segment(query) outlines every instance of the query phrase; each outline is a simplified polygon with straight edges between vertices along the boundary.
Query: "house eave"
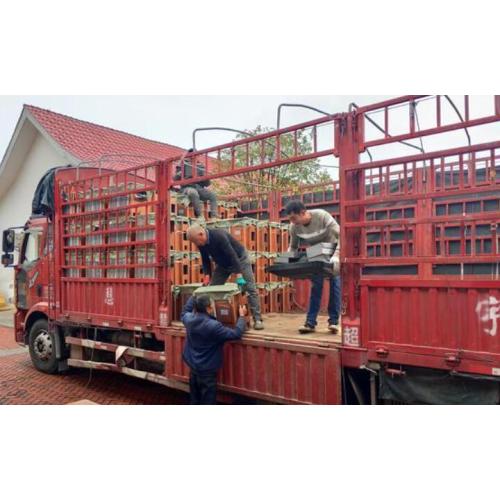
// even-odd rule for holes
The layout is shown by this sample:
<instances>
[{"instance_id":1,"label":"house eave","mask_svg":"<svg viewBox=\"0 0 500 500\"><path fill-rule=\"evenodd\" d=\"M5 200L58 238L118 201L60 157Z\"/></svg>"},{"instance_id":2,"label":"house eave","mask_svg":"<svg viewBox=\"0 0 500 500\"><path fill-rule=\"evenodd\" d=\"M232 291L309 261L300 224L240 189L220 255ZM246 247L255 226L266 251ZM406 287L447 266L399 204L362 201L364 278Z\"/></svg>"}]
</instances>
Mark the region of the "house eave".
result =
<instances>
[{"instance_id":1,"label":"house eave","mask_svg":"<svg viewBox=\"0 0 500 500\"><path fill-rule=\"evenodd\" d=\"M24 108L17 123L10 141L0 164L0 198L5 193L14 181L15 177L14 171L19 165L28 152L34 141L37 132L51 145L64 160L65 163L72 165L78 165L82 161L72 155L60 146L38 122L28 110ZM23 133L28 134L33 133L32 137L27 136L25 141L21 141ZM14 158L17 154L19 158ZM16 148L22 148L17 151ZM32 128L30 132L30 125Z\"/></svg>"}]
</instances>

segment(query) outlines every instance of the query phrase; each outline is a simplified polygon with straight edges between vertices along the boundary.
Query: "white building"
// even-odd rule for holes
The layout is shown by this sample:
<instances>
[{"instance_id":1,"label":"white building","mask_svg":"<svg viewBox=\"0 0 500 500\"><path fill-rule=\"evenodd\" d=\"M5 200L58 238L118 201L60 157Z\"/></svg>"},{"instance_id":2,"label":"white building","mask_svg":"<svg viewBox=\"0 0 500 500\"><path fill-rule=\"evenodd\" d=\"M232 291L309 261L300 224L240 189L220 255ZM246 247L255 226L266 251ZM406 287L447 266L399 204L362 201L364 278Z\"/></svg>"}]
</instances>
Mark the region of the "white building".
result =
<instances>
[{"instance_id":1,"label":"white building","mask_svg":"<svg viewBox=\"0 0 500 500\"><path fill-rule=\"evenodd\" d=\"M83 162L99 160L108 155L128 155L114 161L114 168L125 168L180 154L183 150L174 146L150 140L32 106L25 105L0 166L0 232L9 227L24 225L31 213L31 205L34 191L40 179L46 171L55 166L77 165ZM0 295L5 295L10 303L13 299L13 270L0 267Z\"/></svg>"}]
</instances>

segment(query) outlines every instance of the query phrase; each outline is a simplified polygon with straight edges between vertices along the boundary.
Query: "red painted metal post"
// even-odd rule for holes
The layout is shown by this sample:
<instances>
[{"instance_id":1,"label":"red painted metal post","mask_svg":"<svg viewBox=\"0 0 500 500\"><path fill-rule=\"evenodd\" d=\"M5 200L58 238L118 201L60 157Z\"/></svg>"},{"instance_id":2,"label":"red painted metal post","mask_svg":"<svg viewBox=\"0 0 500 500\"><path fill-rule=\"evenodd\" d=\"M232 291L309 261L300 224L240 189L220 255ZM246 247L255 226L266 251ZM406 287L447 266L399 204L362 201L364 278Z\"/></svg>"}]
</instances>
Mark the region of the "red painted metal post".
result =
<instances>
[{"instance_id":1,"label":"red painted metal post","mask_svg":"<svg viewBox=\"0 0 500 500\"><path fill-rule=\"evenodd\" d=\"M173 303L171 290L172 286L172 274L170 248L171 244L170 224L171 216L171 197L170 193L173 180L173 161L167 161L162 163L159 169L161 173L161 184L159 188L159 195L161 211L161 220L162 222L160 230L162 235L163 246L162 257L163 279L162 281L163 291L162 305L166 306L167 314L167 321L169 325L173 318Z\"/></svg>"},{"instance_id":2,"label":"red painted metal post","mask_svg":"<svg viewBox=\"0 0 500 500\"><path fill-rule=\"evenodd\" d=\"M434 252L434 244L435 238L433 224L431 223L433 203L431 199L416 199L415 216L415 220L420 221L427 221L423 223L416 224L414 239L416 243L413 247L413 254L423 256L432 256ZM429 179L434 176L431 168L420 169L415 171L415 186L420 193L426 190ZM428 279L432 278L432 263L422 261L418 263L418 274L421 279Z\"/></svg>"},{"instance_id":3,"label":"red painted metal post","mask_svg":"<svg viewBox=\"0 0 500 500\"><path fill-rule=\"evenodd\" d=\"M54 301L54 309L49 308L50 319L54 320L60 313L62 302L62 286L61 282L62 272L62 266L64 262L64 258L62 246L58 242L62 241L63 227L63 221L59 214L61 214L61 204L60 181L57 176L54 182L54 213L51 222L49 219L48 224L52 224L52 231L47 233L47 237L52 233L52 241L47 241L48 255L52 255L52 259L49 258L49 272L47 276L52 277L52 282L49 278L48 290L48 298L53 294ZM53 264L54 268L52 273L50 268ZM50 289L52 286L52 293Z\"/></svg>"},{"instance_id":4,"label":"red painted metal post","mask_svg":"<svg viewBox=\"0 0 500 500\"><path fill-rule=\"evenodd\" d=\"M361 207L349 207L345 206L346 201L363 199L364 193L364 171L347 171L343 168L359 163L359 154L363 147L364 138L360 132L363 128L358 128L358 120L364 119L363 115L345 114L340 120L336 121L335 128L336 137L335 142L339 156L341 200L340 206L341 222L341 237L340 241L341 249L342 275L342 308L343 316L342 323L352 331L357 329L359 339L360 321L360 264L344 264L345 257L356 257L360 255L361 231L358 227L347 230L343 223L360 221L362 211Z\"/></svg>"}]
</instances>

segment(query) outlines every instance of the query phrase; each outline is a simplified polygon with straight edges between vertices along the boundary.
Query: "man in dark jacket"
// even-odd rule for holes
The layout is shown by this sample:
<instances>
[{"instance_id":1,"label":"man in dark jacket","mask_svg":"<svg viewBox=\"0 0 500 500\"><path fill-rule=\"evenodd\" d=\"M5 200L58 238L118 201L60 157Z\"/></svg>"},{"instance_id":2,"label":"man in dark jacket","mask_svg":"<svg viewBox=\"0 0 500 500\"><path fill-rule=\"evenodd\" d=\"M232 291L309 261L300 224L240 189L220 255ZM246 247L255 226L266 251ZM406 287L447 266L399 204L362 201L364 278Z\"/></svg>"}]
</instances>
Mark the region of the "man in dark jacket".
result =
<instances>
[{"instance_id":1,"label":"man in dark jacket","mask_svg":"<svg viewBox=\"0 0 500 500\"><path fill-rule=\"evenodd\" d=\"M246 249L229 233L220 229L206 229L196 224L187 229L187 238L197 246L201 254L205 285L209 284L213 286L225 284L231 274L237 274L236 284L246 288L251 312L254 319L254 329L263 331L264 327L262 320L259 299L253 270ZM211 260L217 264L213 273Z\"/></svg>"},{"instance_id":2,"label":"man in dark jacket","mask_svg":"<svg viewBox=\"0 0 500 500\"><path fill-rule=\"evenodd\" d=\"M234 330L226 327L211 315L210 297L203 295L196 297L191 297L187 302L181 314L181 320L186 328L187 336L182 358L190 368L190 404L216 404L216 384L217 374L222 366L223 356L223 346L226 341L239 340L245 330L246 322L245 323L246 307L240 305L238 322Z\"/></svg>"}]
</instances>

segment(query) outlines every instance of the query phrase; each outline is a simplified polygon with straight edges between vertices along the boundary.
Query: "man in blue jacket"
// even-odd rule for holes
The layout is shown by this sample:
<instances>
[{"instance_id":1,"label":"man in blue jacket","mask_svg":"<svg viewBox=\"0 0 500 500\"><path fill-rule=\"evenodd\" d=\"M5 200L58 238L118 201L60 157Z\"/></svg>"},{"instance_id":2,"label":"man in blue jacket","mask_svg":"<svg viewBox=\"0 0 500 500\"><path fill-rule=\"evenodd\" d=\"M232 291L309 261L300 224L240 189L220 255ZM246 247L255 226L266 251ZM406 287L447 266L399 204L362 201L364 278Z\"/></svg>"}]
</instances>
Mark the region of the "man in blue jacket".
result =
<instances>
[{"instance_id":1,"label":"man in blue jacket","mask_svg":"<svg viewBox=\"0 0 500 500\"><path fill-rule=\"evenodd\" d=\"M205 405L216 404L216 394L217 374L222 366L223 356L223 346L226 341L239 340L244 332L246 327L245 316L247 311L245 306L240 306L238 322L234 330L226 327L215 318L212 314L210 298L205 295L191 297L187 302L181 314L181 319L186 329L187 335L183 355L184 360L191 370L190 377L190 403L196 405Z\"/></svg>"}]
</instances>

